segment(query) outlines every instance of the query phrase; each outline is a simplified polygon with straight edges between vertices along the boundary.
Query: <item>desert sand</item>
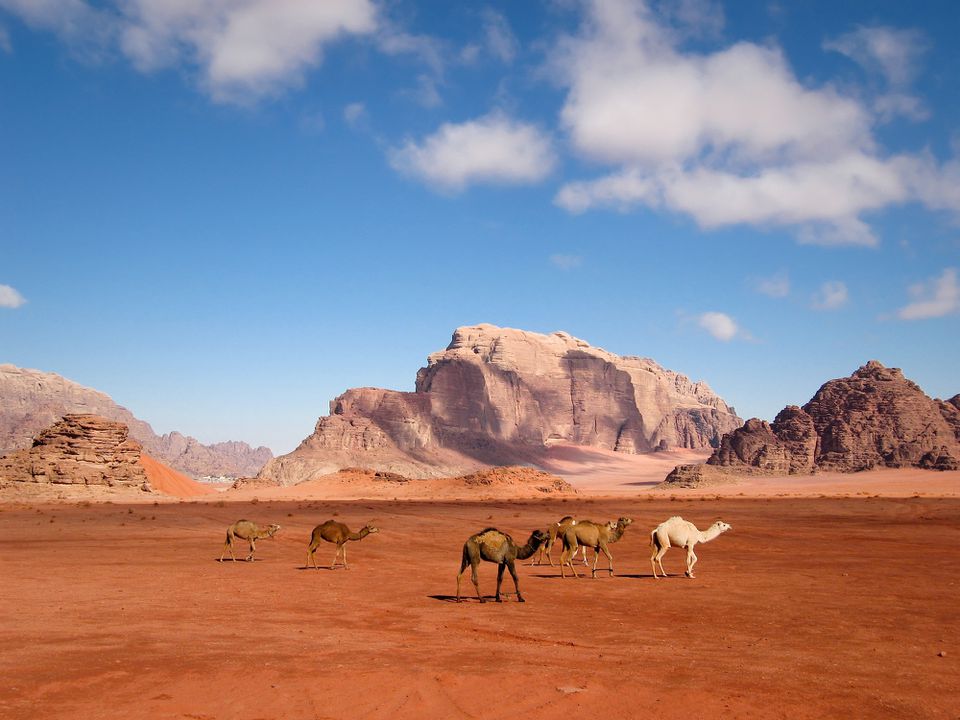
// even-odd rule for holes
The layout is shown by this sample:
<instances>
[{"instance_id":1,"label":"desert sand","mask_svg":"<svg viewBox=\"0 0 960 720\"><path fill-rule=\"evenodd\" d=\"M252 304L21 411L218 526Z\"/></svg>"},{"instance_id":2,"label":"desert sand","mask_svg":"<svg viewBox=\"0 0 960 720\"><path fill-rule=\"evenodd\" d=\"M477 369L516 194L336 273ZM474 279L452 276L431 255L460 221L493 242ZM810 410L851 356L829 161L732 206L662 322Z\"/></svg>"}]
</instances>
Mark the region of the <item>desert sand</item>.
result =
<instances>
[{"instance_id":1,"label":"desert sand","mask_svg":"<svg viewBox=\"0 0 960 720\"><path fill-rule=\"evenodd\" d=\"M473 502L385 501L228 501L229 493L181 502L143 501L1 504L0 593L0 716L17 720L42 717L243 719L364 718L554 718L571 711L613 717L954 718L960 705L958 584L960 499L929 497L730 497L667 495L640 490L636 496ZM469 534L492 524L524 540L531 530L569 513L601 520L627 515L636 521L613 550L617 576L560 580L558 568L522 565L518 572L527 603L452 603L462 543ZM648 532L654 525L676 513L705 526L721 516L734 530L698 549L697 579L682 578L683 552L673 549L663 560L671 578L655 581L649 574ZM382 532L349 545L350 570L302 570L311 527L332 516L356 528L373 520ZM276 539L259 541L256 562L218 563L226 525L241 517L284 526ZM495 589L496 566L482 565L480 587L489 598ZM319 550L320 563L331 561L335 547Z\"/></svg>"}]
</instances>

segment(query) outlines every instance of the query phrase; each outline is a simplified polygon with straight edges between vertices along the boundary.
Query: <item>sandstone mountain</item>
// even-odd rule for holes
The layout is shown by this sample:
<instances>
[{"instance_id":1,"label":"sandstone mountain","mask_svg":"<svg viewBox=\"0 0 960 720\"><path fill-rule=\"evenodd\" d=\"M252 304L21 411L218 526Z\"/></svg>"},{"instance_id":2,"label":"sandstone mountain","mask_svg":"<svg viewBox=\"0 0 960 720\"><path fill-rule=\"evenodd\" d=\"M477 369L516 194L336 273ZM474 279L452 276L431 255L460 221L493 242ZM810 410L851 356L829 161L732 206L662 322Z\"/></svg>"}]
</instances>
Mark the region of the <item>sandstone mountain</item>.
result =
<instances>
[{"instance_id":1,"label":"sandstone mountain","mask_svg":"<svg viewBox=\"0 0 960 720\"><path fill-rule=\"evenodd\" d=\"M429 355L427 366L418 371L414 393L371 388L351 389L331 402L331 415L320 418L314 431L293 453L271 460L261 472L260 478L289 485L355 465L415 477L439 477L467 472L489 465L536 464L548 445L568 443L637 454L667 447L700 448L718 444L723 434L742 424L735 412L703 382L695 382L646 358L618 356L562 332L546 335L485 324L458 328L446 350Z\"/></svg>"},{"instance_id":2,"label":"sandstone mountain","mask_svg":"<svg viewBox=\"0 0 960 720\"><path fill-rule=\"evenodd\" d=\"M94 413L122 423L129 427L131 437L139 441L150 455L181 472L193 477L226 475L234 477L254 475L272 456L271 450L264 447L253 449L243 442L228 442L204 445L195 439L176 432L158 436L148 423L138 419L127 409L117 404L106 394L80 385L55 374L21 368L3 363L0 367L0 455L11 451L30 447L35 435L69 413Z\"/></svg>"},{"instance_id":3,"label":"sandstone mountain","mask_svg":"<svg viewBox=\"0 0 960 720\"><path fill-rule=\"evenodd\" d=\"M93 414L68 414L63 419L39 433L30 448L16 451L0 458L0 481L138 487L150 491L146 472L140 461L142 446L128 436L128 428L122 423Z\"/></svg>"},{"instance_id":4,"label":"sandstone mountain","mask_svg":"<svg viewBox=\"0 0 960 720\"><path fill-rule=\"evenodd\" d=\"M914 383L904 377L900 369L885 367L877 361L870 361L847 378L832 380L823 385L804 407L789 406L779 413L772 424L754 418L726 436L705 465L679 465L667 478L666 482L684 486L704 484L730 474L784 475L809 473L821 470L852 472L879 467L913 467L948 470L960 468L960 395L945 401L931 399Z\"/></svg>"}]
</instances>

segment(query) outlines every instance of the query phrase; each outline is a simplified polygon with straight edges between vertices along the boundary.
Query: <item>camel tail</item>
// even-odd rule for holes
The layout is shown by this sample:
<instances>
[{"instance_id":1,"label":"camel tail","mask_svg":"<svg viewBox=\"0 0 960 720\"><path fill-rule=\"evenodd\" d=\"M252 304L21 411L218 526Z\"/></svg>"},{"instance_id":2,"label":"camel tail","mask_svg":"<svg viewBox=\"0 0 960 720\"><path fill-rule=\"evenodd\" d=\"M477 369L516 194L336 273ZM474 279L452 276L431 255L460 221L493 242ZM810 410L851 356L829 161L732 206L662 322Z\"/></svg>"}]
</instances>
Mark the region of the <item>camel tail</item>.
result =
<instances>
[{"instance_id":1,"label":"camel tail","mask_svg":"<svg viewBox=\"0 0 960 720\"><path fill-rule=\"evenodd\" d=\"M460 569L460 574L462 574L465 569L470 563L469 553L468 548L466 543L465 543L462 550L462 557Z\"/></svg>"},{"instance_id":2,"label":"camel tail","mask_svg":"<svg viewBox=\"0 0 960 720\"><path fill-rule=\"evenodd\" d=\"M655 530L651 532L651 547L658 551L662 548L659 540L657 531Z\"/></svg>"}]
</instances>

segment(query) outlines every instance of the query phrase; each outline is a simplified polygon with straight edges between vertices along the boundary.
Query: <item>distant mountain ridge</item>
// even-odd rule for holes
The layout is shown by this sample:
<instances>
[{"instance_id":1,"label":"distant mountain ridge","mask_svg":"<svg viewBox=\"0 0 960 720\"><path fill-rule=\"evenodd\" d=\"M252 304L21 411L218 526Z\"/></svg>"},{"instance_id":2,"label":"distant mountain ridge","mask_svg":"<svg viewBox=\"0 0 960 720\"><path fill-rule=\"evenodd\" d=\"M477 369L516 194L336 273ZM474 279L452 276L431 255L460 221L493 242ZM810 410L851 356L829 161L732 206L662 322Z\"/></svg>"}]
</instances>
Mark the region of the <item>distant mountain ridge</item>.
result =
<instances>
[{"instance_id":1,"label":"distant mountain ridge","mask_svg":"<svg viewBox=\"0 0 960 720\"><path fill-rule=\"evenodd\" d=\"M872 359L848 377L829 380L804 407L792 405L783 409L771 424L755 418L724 436L719 446L704 465L679 465L667 477L665 483L691 487L724 481L735 475L794 475L826 471L855 472L879 467L898 468L914 467L935 470L960 470L960 394L945 401L928 397L918 385L905 377L899 368L889 368Z\"/></svg>"},{"instance_id":2,"label":"distant mountain ridge","mask_svg":"<svg viewBox=\"0 0 960 720\"><path fill-rule=\"evenodd\" d=\"M194 438L177 432L157 435L148 423L135 417L129 410L116 403L106 394L79 384L53 373L21 368L11 364L0 364L0 455L30 447L35 436L67 414L82 413L99 415L124 424L129 428L130 436L142 444L146 453L179 471L194 478L205 476L223 476L238 477L255 475L274 456L268 447L251 448L246 442L233 441L204 445Z\"/></svg>"},{"instance_id":3,"label":"distant mountain ridge","mask_svg":"<svg viewBox=\"0 0 960 720\"><path fill-rule=\"evenodd\" d=\"M292 453L270 460L261 472L261 479L289 485L350 467L363 467L415 477L455 476L488 465L537 464L551 444L567 443L631 454L672 447L699 448L717 446L723 434L741 426L734 409L702 382L695 382L646 358L616 355L563 332L544 334L484 324L457 328L447 349L429 355L427 365L418 372L414 393L372 388L351 388L330 403L330 415L319 418L314 432Z\"/></svg>"}]
</instances>

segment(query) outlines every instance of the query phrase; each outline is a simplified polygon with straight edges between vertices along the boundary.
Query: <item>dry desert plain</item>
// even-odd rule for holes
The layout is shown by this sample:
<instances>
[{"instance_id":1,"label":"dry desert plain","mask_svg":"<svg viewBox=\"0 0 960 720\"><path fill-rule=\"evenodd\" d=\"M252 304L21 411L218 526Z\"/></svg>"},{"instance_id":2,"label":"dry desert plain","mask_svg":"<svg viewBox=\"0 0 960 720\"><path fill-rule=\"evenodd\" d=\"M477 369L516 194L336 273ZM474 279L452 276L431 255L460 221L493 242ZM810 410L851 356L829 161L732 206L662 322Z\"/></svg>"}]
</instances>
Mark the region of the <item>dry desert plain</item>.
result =
<instances>
[{"instance_id":1,"label":"dry desert plain","mask_svg":"<svg viewBox=\"0 0 960 720\"><path fill-rule=\"evenodd\" d=\"M960 473L894 471L772 480L693 492L650 490L651 483L619 476L614 465L564 475L587 491L581 497L532 500L329 500L316 487L299 498L270 499L263 489L179 499L108 495L94 501L41 502L7 498L0 507L0 718L176 718L230 720L341 718L528 718L602 715L607 718L957 718L960 714L960 577ZM483 527L494 525L521 539L565 514L604 520L627 514L635 521L613 550L617 576L560 580L558 567L521 565L520 581L527 603L452 602L463 540ZM675 513L705 526L722 517L734 530L698 549L697 579L682 578L683 552L672 549L663 561L672 578L650 577L649 529ZM303 570L310 529L331 516L356 527L373 520L382 532L349 545L350 570ZM241 517L284 526L275 539L259 541L256 562L218 563L226 526ZM479 580L486 596L493 596L497 568L484 563ZM317 552L321 563L333 559L333 545Z\"/></svg>"}]
</instances>

